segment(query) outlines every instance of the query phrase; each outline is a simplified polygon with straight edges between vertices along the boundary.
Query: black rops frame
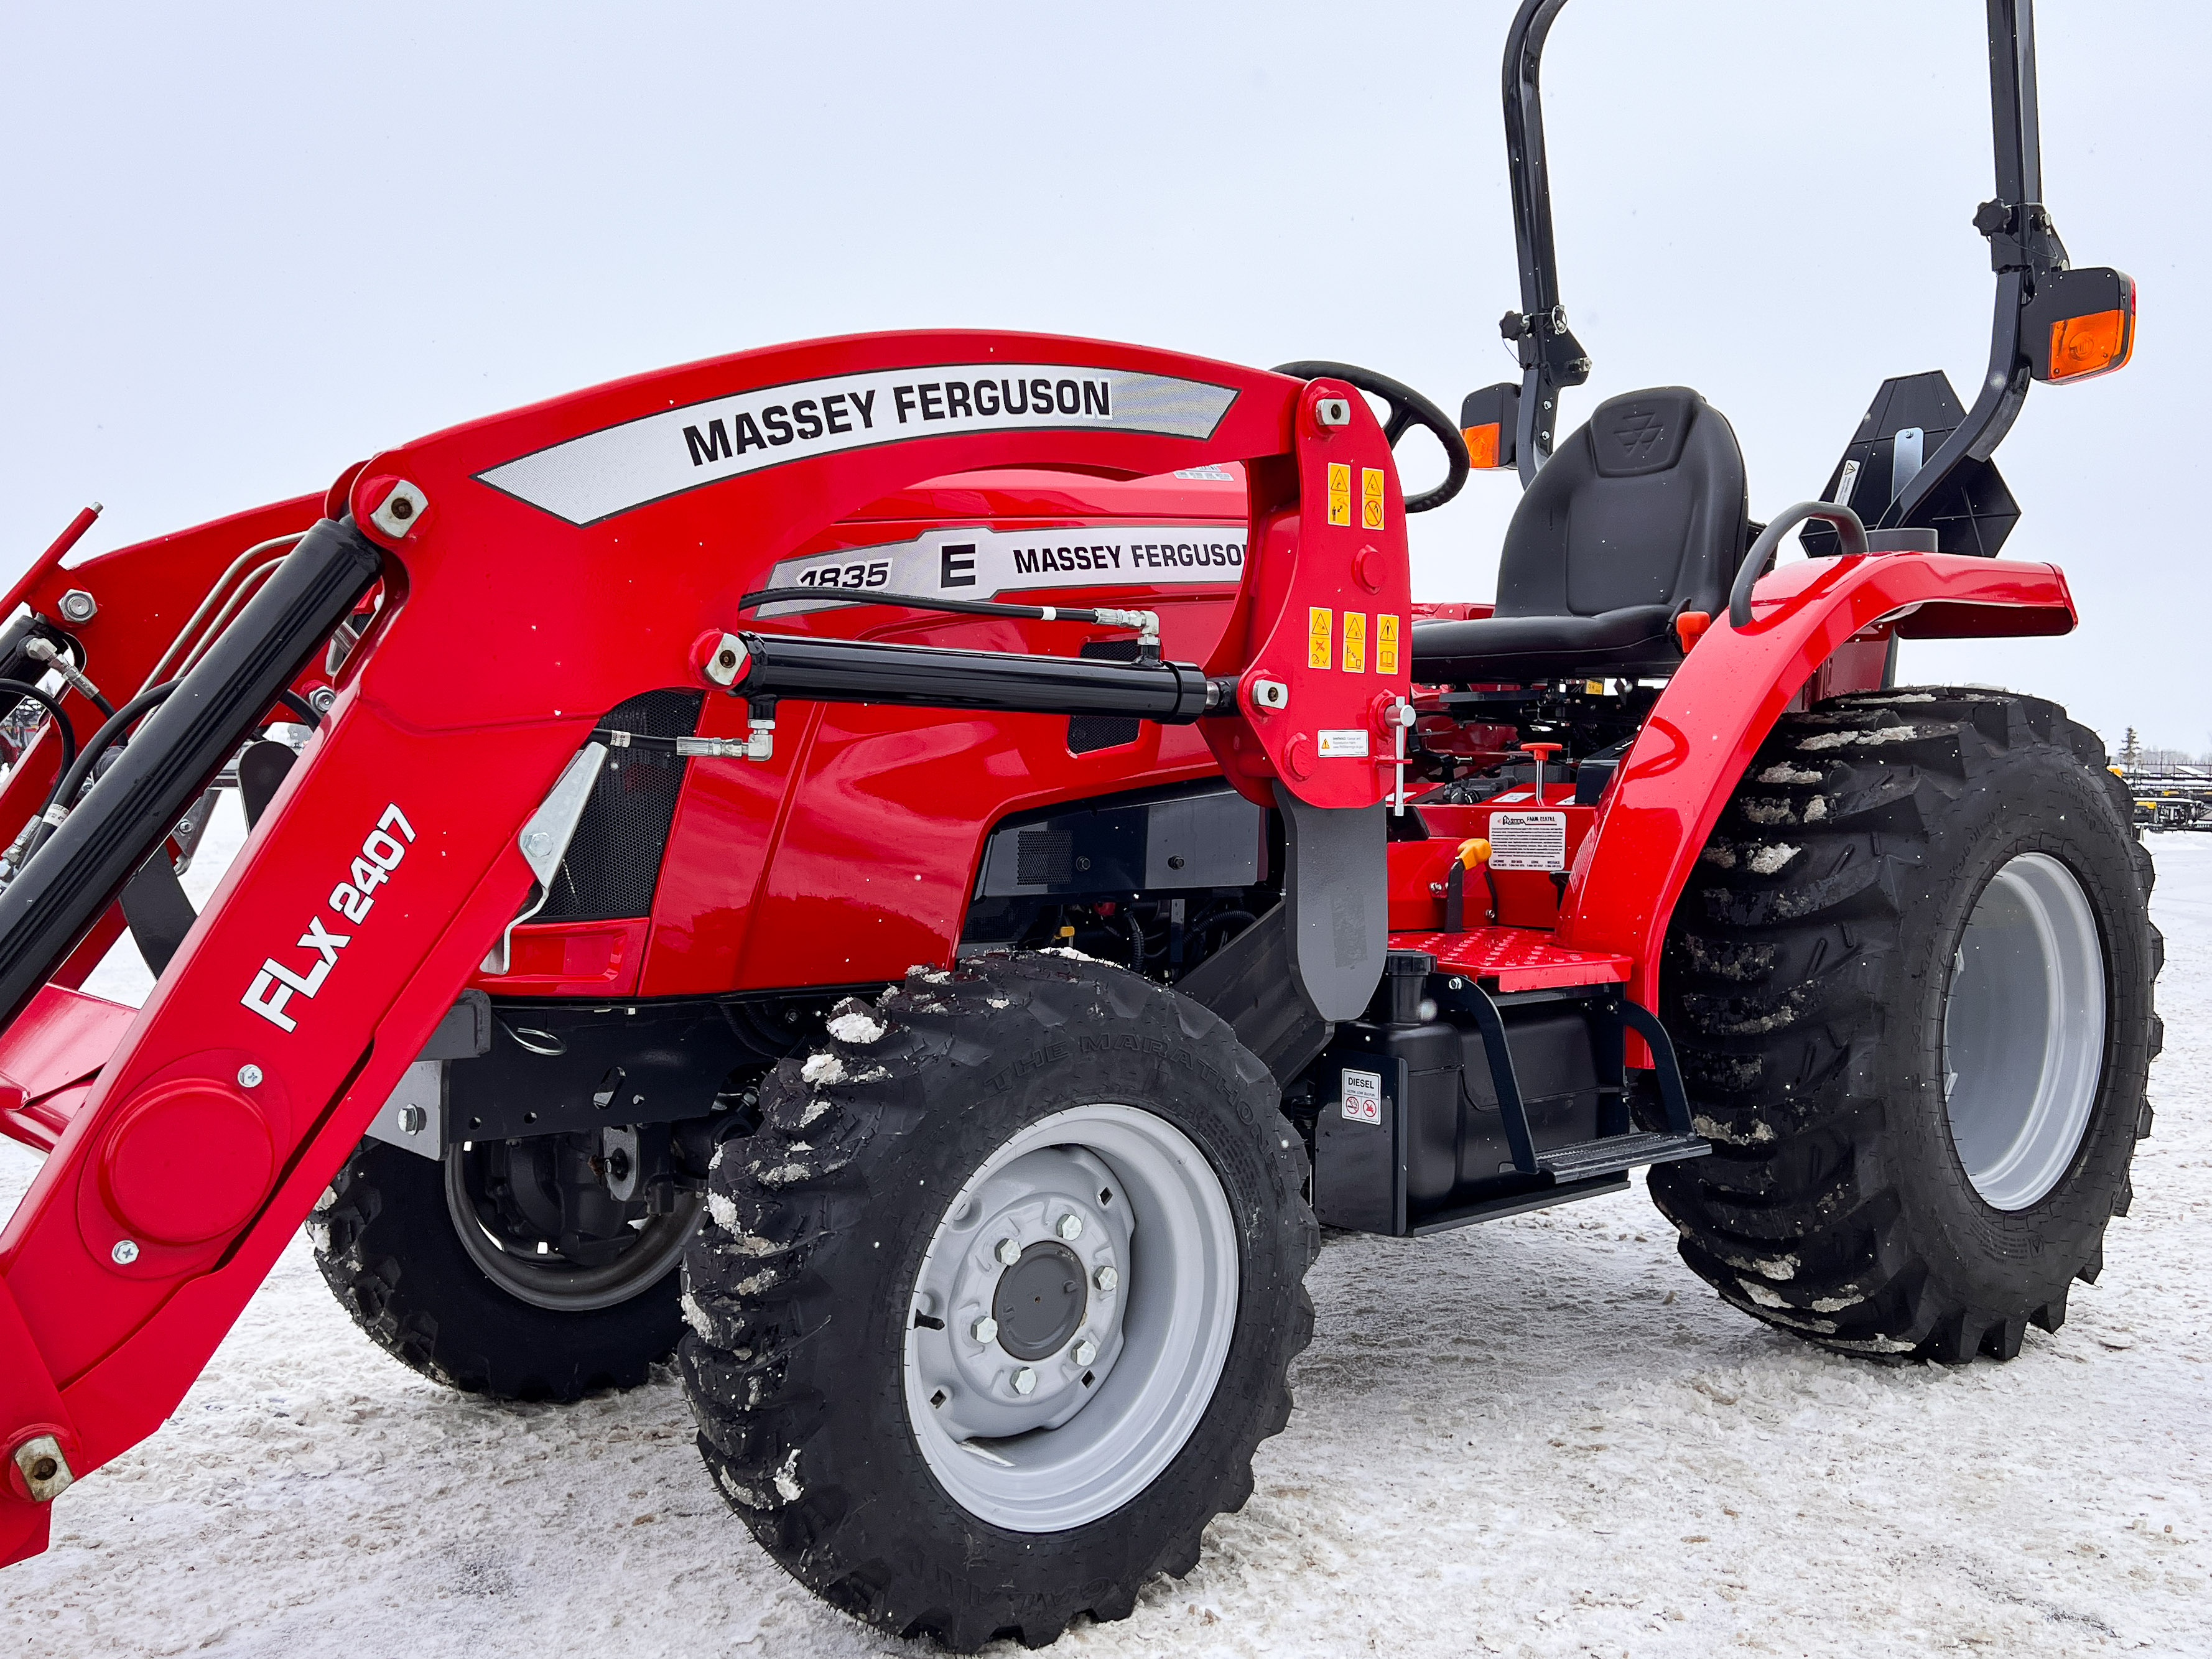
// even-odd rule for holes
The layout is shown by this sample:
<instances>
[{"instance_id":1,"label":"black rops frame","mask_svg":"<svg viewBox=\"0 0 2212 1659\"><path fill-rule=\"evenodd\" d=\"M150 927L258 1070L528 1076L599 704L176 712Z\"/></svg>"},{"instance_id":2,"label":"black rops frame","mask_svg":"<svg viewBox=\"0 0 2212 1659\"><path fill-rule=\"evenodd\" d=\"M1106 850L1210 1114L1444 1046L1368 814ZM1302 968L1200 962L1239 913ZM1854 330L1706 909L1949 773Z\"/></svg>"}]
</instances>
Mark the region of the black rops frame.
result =
<instances>
[{"instance_id":1,"label":"black rops frame","mask_svg":"<svg viewBox=\"0 0 2212 1659\"><path fill-rule=\"evenodd\" d=\"M2017 417L2033 375L2021 316L2040 283L2068 268L2068 257L2043 203L2032 0L1986 0L1996 195L1978 209L1973 223L1990 240L1997 283L1989 370L1969 413L1880 519L1881 527L1907 525L1964 459L1988 459ZM1566 0L1524 0L1509 31L1502 71L1504 114L1522 309L1504 318L1500 331L1517 343L1523 375L1519 403L1516 459L1524 488L1552 453L1559 390L1587 381L1591 361L1568 328L1560 299L1540 106L1539 64L1549 29Z\"/></svg>"}]
</instances>

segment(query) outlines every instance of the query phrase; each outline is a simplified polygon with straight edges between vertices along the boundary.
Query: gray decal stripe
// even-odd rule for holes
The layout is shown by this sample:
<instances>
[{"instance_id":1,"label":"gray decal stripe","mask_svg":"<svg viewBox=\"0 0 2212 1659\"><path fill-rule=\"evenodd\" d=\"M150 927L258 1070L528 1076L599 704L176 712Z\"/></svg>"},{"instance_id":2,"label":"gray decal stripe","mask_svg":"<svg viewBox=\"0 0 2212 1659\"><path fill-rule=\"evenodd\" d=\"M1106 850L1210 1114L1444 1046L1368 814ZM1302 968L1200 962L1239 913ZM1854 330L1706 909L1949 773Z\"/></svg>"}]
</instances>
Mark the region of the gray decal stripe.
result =
<instances>
[{"instance_id":1,"label":"gray decal stripe","mask_svg":"<svg viewBox=\"0 0 2212 1659\"><path fill-rule=\"evenodd\" d=\"M1003 530L982 525L933 529L913 539L787 558L774 566L762 586L775 587L807 586L863 597L869 592L972 599L1065 588L1235 585L1243 579L1247 525L1234 520L1204 522L1121 521L1061 528ZM806 600L765 605L757 614L769 618L817 608Z\"/></svg>"},{"instance_id":2,"label":"gray decal stripe","mask_svg":"<svg viewBox=\"0 0 2212 1659\"><path fill-rule=\"evenodd\" d=\"M762 388L646 416L534 452L480 472L479 480L576 525L588 524L672 495L789 462L915 438L995 431L1079 429L1124 431L1201 440L1213 433L1237 395L1235 388L1132 371L1050 364L970 364L890 369Z\"/></svg>"}]
</instances>

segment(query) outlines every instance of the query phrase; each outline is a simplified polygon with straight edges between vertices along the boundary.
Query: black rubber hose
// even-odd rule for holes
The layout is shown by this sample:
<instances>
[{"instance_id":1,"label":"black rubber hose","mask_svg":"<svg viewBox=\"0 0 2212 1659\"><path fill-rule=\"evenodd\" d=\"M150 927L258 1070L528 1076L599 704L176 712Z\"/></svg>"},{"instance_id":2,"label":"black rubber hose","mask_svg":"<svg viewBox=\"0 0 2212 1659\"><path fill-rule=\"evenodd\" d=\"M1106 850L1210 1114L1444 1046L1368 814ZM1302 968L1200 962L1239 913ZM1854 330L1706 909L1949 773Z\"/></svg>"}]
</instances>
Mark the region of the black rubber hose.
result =
<instances>
[{"instance_id":1,"label":"black rubber hose","mask_svg":"<svg viewBox=\"0 0 2212 1659\"><path fill-rule=\"evenodd\" d=\"M1767 524L1751 547L1735 576L1730 594L1729 617L1731 627L1740 631L1749 627L1752 618L1750 606L1753 588L1776 550L1784 534L1805 521L1817 520L1832 524L1838 531L1840 555L1863 555L1869 550L1866 529L1862 519L1850 507L1817 501L1800 502L1788 508Z\"/></svg>"},{"instance_id":2,"label":"black rubber hose","mask_svg":"<svg viewBox=\"0 0 2212 1659\"><path fill-rule=\"evenodd\" d=\"M301 723L313 729L320 727L321 717L307 700L288 688L277 695L276 701L301 717Z\"/></svg>"},{"instance_id":3,"label":"black rubber hose","mask_svg":"<svg viewBox=\"0 0 2212 1659\"><path fill-rule=\"evenodd\" d=\"M70 763L62 769L40 810L40 818L25 848L21 862L26 865L54 834L60 825L46 816L59 804L65 808L74 802L102 753L134 720L167 697L179 682L173 680L141 691L103 724Z\"/></svg>"},{"instance_id":4,"label":"black rubber hose","mask_svg":"<svg viewBox=\"0 0 2212 1659\"><path fill-rule=\"evenodd\" d=\"M63 709L58 698L27 682L12 678L0 678L0 692L10 692L39 703L46 708L52 718L63 750L61 770L65 773L75 761L78 751L78 745L70 720Z\"/></svg>"},{"instance_id":5,"label":"black rubber hose","mask_svg":"<svg viewBox=\"0 0 2212 1659\"><path fill-rule=\"evenodd\" d=\"M1406 498L1403 507L1407 514L1425 512L1444 504L1458 495L1471 473L1471 462L1462 432L1445 413L1418 391L1381 374L1353 365L1323 360L1303 360L1276 366L1272 372L1308 380L1318 378L1341 380L1361 390L1383 398L1391 406L1384 436L1393 447L1407 426L1417 422L1431 430L1445 450L1448 464L1447 479L1432 489Z\"/></svg>"},{"instance_id":6,"label":"black rubber hose","mask_svg":"<svg viewBox=\"0 0 2212 1659\"><path fill-rule=\"evenodd\" d=\"M161 702L174 690L179 682L174 679L142 690L107 719L87 743L73 764L63 771L47 803L72 801L106 749L145 712Z\"/></svg>"}]
</instances>

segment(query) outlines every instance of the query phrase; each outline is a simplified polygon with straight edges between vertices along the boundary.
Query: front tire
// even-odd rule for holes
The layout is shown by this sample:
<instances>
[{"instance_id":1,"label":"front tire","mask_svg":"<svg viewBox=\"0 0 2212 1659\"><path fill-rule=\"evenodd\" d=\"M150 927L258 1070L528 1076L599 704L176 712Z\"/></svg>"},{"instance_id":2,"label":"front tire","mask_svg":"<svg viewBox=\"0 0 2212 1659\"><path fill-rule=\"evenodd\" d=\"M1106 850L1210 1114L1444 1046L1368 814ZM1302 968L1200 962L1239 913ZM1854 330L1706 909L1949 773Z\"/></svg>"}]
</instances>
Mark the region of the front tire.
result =
<instances>
[{"instance_id":1,"label":"front tire","mask_svg":"<svg viewBox=\"0 0 2212 1659\"><path fill-rule=\"evenodd\" d=\"M1312 1333L1304 1276L1318 1240L1303 1193L1306 1162L1265 1069L1213 1015L1128 972L1070 956L1029 954L915 975L871 1005L848 1000L830 1022L830 1045L804 1064L785 1060L763 1094L763 1130L720 1155L709 1184L710 1218L687 1254L684 1373L705 1461L731 1505L780 1564L834 1604L899 1636L926 1634L963 1652L1005 1634L1042 1646L1079 1615L1124 1618L1148 1579L1194 1566L1205 1525L1249 1496L1253 1449L1288 1418L1287 1367Z\"/></svg>"},{"instance_id":2,"label":"front tire","mask_svg":"<svg viewBox=\"0 0 2212 1659\"><path fill-rule=\"evenodd\" d=\"M2095 737L2048 702L1983 690L1898 690L1839 698L1778 722L1722 817L1679 903L1669 934L1662 1006L1712 1158L1654 1169L1651 1196L1680 1231L1683 1259L1741 1311L1835 1350L1953 1361L2014 1357L2028 1322L2053 1330L2063 1321L2070 1283L2097 1278L2108 1218L2127 1212L2134 1142L2150 1129L2144 1079L2160 1036L2151 1000L2160 945L2147 915L2152 865L2131 831L2130 803Z\"/></svg>"},{"instance_id":3,"label":"front tire","mask_svg":"<svg viewBox=\"0 0 2212 1659\"><path fill-rule=\"evenodd\" d=\"M550 1137L544 1147L531 1142L450 1150L442 1162L369 1138L357 1145L308 1220L318 1266L337 1298L372 1341L410 1368L446 1386L504 1399L573 1401L597 1389L638 1387L673 1352L683 1328L677 1280L679 1255L701 1207L696 1194L679 1195L678 1209L569 1261L550 1240L532 1240L525 1219L484 1204L485 1160L495 1153L509 1160L494 1176L519 1182L525 1155L560 1153Z\"/></svg>"}]
</instances>

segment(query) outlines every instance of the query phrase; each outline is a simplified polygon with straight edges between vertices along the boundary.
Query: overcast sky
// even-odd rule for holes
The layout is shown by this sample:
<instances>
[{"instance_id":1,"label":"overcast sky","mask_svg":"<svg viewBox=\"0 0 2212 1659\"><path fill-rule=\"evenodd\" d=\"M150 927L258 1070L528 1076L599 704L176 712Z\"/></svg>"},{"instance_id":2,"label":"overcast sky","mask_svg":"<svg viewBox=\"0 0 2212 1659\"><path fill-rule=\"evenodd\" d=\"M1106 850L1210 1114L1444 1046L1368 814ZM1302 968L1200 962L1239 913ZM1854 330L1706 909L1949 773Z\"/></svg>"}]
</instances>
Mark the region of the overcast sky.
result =
<instances>
[{"instance_id":1,"label":"overcast sky","mask_svg":"<svg viewBox=\"0 0 2212 1659\"><path fill-rule=\"evenodd\" d=\"M1306 356L1352 360L1415 383L1442 404L1515 371L1494 323L1516 297L1497 82L1509 0L1392 4L556 4L29 5L0 5L0 187L9 248L0 325L0 566L16 570L88 500L109 507L88 549L108 548L325 483L349 461L437 427L636 371L763 343L855 330L943 325L1039 329L1138 341L1261 365ZM1992 189L1980 0L1574 0L1553 30L1545 82L1565 303L1596 372L1565 408L1573 423L1609 393L1667 382L1694 385L1731 419L1746 448L1754 517L1817 493L1882 378L1939 367L1970 390L1986 360L1991 279L1971 213ZM2072 388L2038 387L1998 460L2026 512L2007 553L2063 562L2084 616L2068 640L1907 646L1905 675L2006 684L2062 699L2107 737L2212 749L2203 563L2190 499L2205 447L2204 193L2212 11L2197 0L2046 0L2039 13L2046 198L2076 263L2118 264L2142 284L2141 343L2126 373ZM1499 474L1415 524L1416 594L1486 599L1516 484Z\"/></svg>"}]
</instances>

